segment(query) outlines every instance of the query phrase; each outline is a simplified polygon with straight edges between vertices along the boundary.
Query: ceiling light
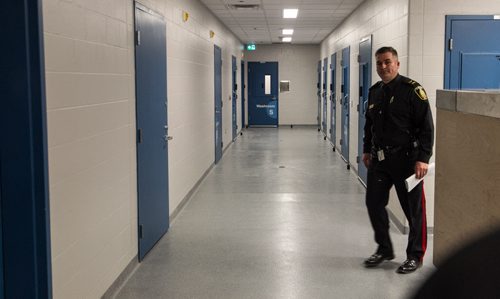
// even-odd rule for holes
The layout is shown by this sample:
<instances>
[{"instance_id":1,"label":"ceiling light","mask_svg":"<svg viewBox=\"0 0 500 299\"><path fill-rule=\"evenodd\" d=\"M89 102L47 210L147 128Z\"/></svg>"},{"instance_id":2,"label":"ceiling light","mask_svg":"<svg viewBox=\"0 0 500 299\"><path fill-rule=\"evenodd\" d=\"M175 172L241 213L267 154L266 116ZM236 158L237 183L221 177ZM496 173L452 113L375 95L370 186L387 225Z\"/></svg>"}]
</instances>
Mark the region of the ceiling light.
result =
<instances>
[{"instance_id":1,"label":"ceiling light","mask_svg":"<svg viewBox=\"0 0 500 299\"><path fill-rule=\"evenodd\" d=\"M283 12L283 18L297 18L298 13L298 9L284 9Z\"/></svg>"},{"instance_id":2,"label":"ceiling light","mask_svg":"<svg viewBox=\"0 0 500 299\"><path fill-rule=\"evenodd\" d=\"M282 32L283 35L292 35L294 31L294 29L283 29Z\"/></svg>"},{"instance_id":3,"label":"ceiling light","mask_svg":"<svg viewBox=\"0 0 500 299\"><path fill-rule=\"evenodd\" d=\"M282 40L282 42L291 42L292 41L292 37L283 37Z\"/></svg>"}]
</instances>

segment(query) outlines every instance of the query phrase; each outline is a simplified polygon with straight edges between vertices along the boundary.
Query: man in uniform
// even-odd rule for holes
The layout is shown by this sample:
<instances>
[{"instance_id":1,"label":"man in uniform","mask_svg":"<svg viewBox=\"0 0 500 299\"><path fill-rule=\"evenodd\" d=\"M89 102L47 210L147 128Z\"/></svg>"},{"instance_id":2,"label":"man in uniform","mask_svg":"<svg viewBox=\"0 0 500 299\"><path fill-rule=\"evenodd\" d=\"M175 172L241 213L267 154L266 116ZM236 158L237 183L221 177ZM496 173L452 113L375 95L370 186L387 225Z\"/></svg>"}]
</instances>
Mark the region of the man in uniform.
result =
<instances>
[{"instance_id":1,"label":"man in uniform","mask_svg":"<svg viewBox=\"0 0 500 299\"><path fill-rule=\"evenodd\" d=\"M398 273L411 273L421 266L426 249L427 233L426 229L425 198L423 187L423 181L408 193L405 186L405 179L414 173L418 179L424 177L427 172L429 160L432 154L434 127L429 103L426 93L420 84L406 77L399 75L399 64L397 51L391 47L382 47L375 52L377 72L382 80L373 85L370 89L364 134L363 162L368 169L366 204L378 247L375 253L364 261L365 267L374 267L386 260L391 260L395 257L389 233L389 219L386 209L389 199L389 191L394 184L403 211L408 220L410 229L406 251L407 258L397 270Z\"/></svg>"}]
</instances>

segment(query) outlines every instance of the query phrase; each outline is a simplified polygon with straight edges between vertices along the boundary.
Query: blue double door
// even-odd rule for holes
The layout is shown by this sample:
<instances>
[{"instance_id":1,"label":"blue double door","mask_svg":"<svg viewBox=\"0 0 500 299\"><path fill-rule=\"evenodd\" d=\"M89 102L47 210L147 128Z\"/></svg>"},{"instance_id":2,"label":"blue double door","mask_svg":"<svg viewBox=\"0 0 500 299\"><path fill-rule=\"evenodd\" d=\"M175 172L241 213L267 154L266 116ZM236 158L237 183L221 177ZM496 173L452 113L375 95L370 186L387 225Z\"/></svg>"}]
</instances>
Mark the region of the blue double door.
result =
<instances>
[{"instance_id":1,"label":"blue double door","mask_svg":"<svg viewBox=\"0 0 500 299\"><path fill-rule=\"evenodd\" d=\"M278 114L279 110L278 93L279 93L278 82L278 62L248 62L248 126L279 126L279 121Z\"/></svg>"},{"instance_id":2,"label":"blue double door","mask_svg":"<svg viewBox=\"0 0 500 299\"><path fill-rule=\"evenodd\" d=\"M142 260L169 228L168 166L168 140L166 66L166 25L163 17L136 2L135 7L135 30L137 35L135 50L136 80L136 114L137 136L137 177L138 211L139 259Z\"/></svg>"}]
</instances>

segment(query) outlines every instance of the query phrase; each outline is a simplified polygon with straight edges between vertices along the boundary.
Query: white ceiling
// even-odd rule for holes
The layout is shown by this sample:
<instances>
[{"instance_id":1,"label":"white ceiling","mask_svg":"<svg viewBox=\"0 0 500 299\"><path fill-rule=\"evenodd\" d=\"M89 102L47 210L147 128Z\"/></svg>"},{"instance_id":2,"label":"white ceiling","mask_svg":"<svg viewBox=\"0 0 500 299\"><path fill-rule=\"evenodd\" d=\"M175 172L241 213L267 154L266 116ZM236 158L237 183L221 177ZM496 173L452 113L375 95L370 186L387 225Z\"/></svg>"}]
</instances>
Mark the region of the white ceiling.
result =
<instances>
[{"instance_id":1,"label":"white ceiling","mask_svg":"<svg viewBox=\"0 0 500 299\"><path fill-rule=\"evenodd\" d=\"M292 39L292 44L315 44L319 43L353 11L365 0L200 0L244 43L253 43L263 44L280 43L282 34L281 30L285 28L291 28L295 30ZM299 8L298 17L295 19L286 19L282 18L283 8ZM234 4L241 5L246 5L255 4L259 5L259 9L236 9L229 7Z\"/></svg>"}]
</instances>

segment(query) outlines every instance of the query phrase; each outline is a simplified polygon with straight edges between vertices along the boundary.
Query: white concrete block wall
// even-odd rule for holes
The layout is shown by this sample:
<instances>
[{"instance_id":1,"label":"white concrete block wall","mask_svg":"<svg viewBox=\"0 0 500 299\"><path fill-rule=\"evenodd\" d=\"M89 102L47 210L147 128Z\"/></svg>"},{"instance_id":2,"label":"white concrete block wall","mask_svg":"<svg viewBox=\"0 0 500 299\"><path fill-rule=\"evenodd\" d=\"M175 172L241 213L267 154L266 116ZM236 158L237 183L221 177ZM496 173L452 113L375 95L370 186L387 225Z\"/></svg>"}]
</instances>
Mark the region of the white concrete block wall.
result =
<instances>
[{"instance_id":1,"label":"white concrete block wall","mask_svg":"<svg viewBox=\"0 0 500 299\"><path fill-rule=\"evenodd\" d=\"M367 36L372 35L372 54L380 47L388 45L395 47L398 51L401 64L400 73L406 76L408 71L408 1L392 0L368 0L362 4L336 29L321 43L321 51L320 58L326 57L337 51L337 93L336 97L337 109L337 135L336 146L340 147L339 141L341 136L340 119L341 121L340 88L342 80L342 71L340 63L343 48L350 46L350 110L349 159L355 171L358 166L355 159L358 154L358 113L355 109L359 103L359 66L357 62L357 57L359 53L359 41ZM401 223L405 223L405 218L396 197L391 199L389 207ZM379 81L374 60L372 66L372 84ZM433 215L433 209L427 214ZM330 109L330 103L328 103L328 112ZM328 83L331 79L329 73Z\"/></svg>"},{"instance_id":2,"label":"white concrete block wall","mask_svg":"<svg viewBox=\"0 0 500 299\"><path fill-rule=\"evenodd\" d=\"M245 62L254 61L277 61L279 64L279 80L290 80L290 92L279 92L279 124L284 125L292 124L297 125L315 125L317 122L317 97L316 93L317 69L317 64L319 52L319 45L292 45L283 44L279 45L257 45L257 51L245 51L244 58Z\"/></svg>"},{"instance_id":3,"label":"white concrete block wall","mask_svg":"<svg viewBox=\"0 0 500 299\"><path fill-rule=\"evenodd\" d=\"M133 29L133 2L122 0L103 1L95 0L75 0L71 1L43 0L43 7L48 123L48 130L53 290L54 298L100 298L137 253L137 211L135 121L135 89ZM170 135L174 136L169 149L170 205L171 213L214 161L214 130L213 43L218 44L223 50L225 65L223 69L223 99L231 95L230 59L233 54L240 63L241 51L240 42L197 0L183 1L145 0L140 2L164 15L167 23L168 89ZM231 105L224 101L224 130L231 134ZM190 14L189 22L181 22L182 10ZM225 147L229 146L231 137L227 133L224 137ZM209 30L215 31L215 39L210 39Z\"/></svg>"}]
</instances>

